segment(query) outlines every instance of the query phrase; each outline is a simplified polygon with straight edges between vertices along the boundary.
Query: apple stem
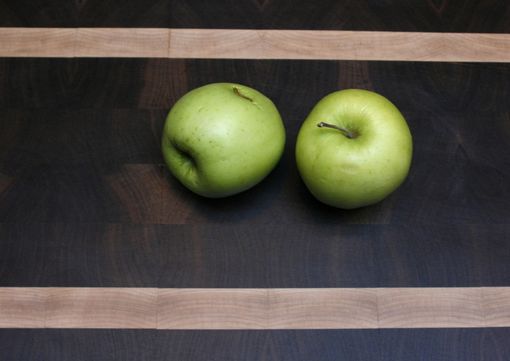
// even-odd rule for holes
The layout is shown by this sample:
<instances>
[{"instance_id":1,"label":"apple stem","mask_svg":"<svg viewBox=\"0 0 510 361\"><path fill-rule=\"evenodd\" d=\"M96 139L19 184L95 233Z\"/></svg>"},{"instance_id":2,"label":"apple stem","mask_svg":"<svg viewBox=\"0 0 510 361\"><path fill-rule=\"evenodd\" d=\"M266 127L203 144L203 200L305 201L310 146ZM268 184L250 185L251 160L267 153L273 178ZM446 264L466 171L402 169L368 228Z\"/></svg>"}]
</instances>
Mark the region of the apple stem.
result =
<instances>
[{"instance_id":1,"label":"apple stem","mask_svg":"<svg viewBox=\"0 0 510 361\"><path fill-rule=\"evenodd\" d=\"M356 137L356 133L350 131L344 128L331 124L323 122L321 122L316 125L319 127L324 127L339 130L345 136L350 139L352 139Z\"/></svg>"},{"instance_id":2,"label":"apple stem","mask_svg":"<svg viewBox=\"0 0 510 361\"><path fill-rule=\"evenodd\" d=\"M251 102L253 102L253 99L241 93L240 91L237 87L233 87L233 90L235 94L241 97L250 101Z\"/></svg>"}]
</instances>

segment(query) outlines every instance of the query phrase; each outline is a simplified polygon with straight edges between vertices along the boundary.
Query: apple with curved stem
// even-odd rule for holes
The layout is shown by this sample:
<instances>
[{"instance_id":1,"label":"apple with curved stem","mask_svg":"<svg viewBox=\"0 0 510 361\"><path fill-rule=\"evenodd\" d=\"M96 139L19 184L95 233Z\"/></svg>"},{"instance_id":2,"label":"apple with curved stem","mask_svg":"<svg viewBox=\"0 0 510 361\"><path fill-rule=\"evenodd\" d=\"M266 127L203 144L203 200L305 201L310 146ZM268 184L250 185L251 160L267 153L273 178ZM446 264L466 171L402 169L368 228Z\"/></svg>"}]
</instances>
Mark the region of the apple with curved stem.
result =
<instances>
[{"instance_id":1,"label":"apple with curved stem","mask_svg":"<svg viewBox=\"0 0 510 361\"><path fill-rule=\"evenodd\" d=\"M266 177L277 164L283 152L285 141L285 129L278 110L270 99L256 90L240 84L228 83L213 83L192 90L177 101L168 114L163 130L162 141L162 152L166 163L170 171L185 187L202 196L213 198L226 197L249 189Z\"/></svg>"},{"instance_id":2,"label":"apple with curved stem","mask_svg":"<svg viewBox=\"0 0 510 361\"><path fill-rule=\"evenodd\" d=\"M296 160L299 172L306 186L319 201L332 206L345 209L357 208L373 204L382 200L398 188L408 175L412 157L412 137L408 126L401 112L386 98L374 92L358 89L348 89L331 93L318 102L301 126L296 143Z\"/></svg>"}]
</instances>

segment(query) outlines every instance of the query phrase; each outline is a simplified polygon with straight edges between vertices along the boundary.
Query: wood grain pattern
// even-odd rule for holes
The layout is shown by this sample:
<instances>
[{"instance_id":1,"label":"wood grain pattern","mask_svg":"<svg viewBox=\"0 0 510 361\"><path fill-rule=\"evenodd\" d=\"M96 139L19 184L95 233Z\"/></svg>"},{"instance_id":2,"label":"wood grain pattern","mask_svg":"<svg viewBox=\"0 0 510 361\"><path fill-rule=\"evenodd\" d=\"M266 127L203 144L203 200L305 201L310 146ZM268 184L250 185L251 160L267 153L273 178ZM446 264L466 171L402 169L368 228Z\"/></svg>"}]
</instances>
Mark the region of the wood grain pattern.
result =
<instances>
[{"instance_id":1,"label":"wood grain pattern","mask_svg":"<svg viewBox=\"0 0 510 361\"><path fill-rule=\"evenodd\" d=\"M59 57L63 56L84 57L144 57L246 59L357 60L473 62L509 62L510 34L479 34L387 32L336 31L288 30L170 29L85 28L77 29L62 29L0 28L0 57Z\"/></svg>"},{"instance_id":2,"label":"wood grain pattern","mask_svg":"<svg viewBox=\"0 0 510 361\"><path fill-rule=\"evenodd\" d=\"M9 177L5 175L2 173L0 173L0 194L4 192L9 186L11 183L13 179L12 177Z\"/></svg>"},{"instance_id":3,"label":"wood grain pattern","mask_svg":"<svg viewBox=\"0 0 510 361\"><path fill-rule=\"evenodd\" d=\"M401 287L504 286L510 283L510 195L509 110L510 73L508 64L377 62L127 59L0 59L0 193L0 286L140 287L241 287L245 288L296 287ZM272 174L257 187L239 196L217 201L195 197L171 177L162 162L160 139L163 122L172 103L187 91L202 84L226 79L251 85L268 95L280 109L289 136L282 161ZM400 107L412 128L415 148L413 167L405 184L389 198L375 206L350 212L332 209L314 201L302 183L295 167L293 152L298 128L316 101L329 92L346 87L362 87L382 93Z\"/></svg>"},{"instance_id":4,"label":"wood grain pattern","mask_svg":"<svg viewBox=\"0 0 510 361\"><path fill-rule=\"evenodd\" d=\"M107 224L95 222L42 223L28 225L22 223L0 223L0 286L49 287L151 287L174 288L307 288L444 287L504 286L510 282L510 245L506 241L510 233L509 225L396 225L338 224L334 226L325 224L304 224L288 227L275 225L255 226L263 228L253 232L253 225L245 224L158 225L128 224ZM88 205L86 211L90 212L94 209Z\"/></svg>"},{"instance_id":5,"label":"wood grain pattern","mask_svg":"<svg viewBox=\"0 0 510 361\"><path fill-rule=\"evenodd\" d=\"M128 329L124 330L94 329L0 329L0 348L6 361L32 360L37 359L61 361L71 360L80 361L94 360L111 361L118 359L129 361L150 360L207 361L213 360L232 361L244 360L249 361L269 360L274 361L305 361L316 360L333 361L344 360L383 361L419 361L424 360L447 361L455 360L472 361L488 360L495 361L506 361L510 346L508 342L510 335L510 328L456 328L450 329L387 329L365 330L354 329L340 330L150 330Z\"/></svg>"},{"instance_id":6,"label":"wood grain pattern","mask_svg":"<svg viewBox=\"0 0 510 361\"><path fill-rule=\"evenodd\" d=\"M160 315L158 319L158 328L165 329L292 329L337 328L377 328L377 309L375 291L358 289L253 289L247 290L237 289L180 289L160 291Z\"/></svg>"},{"instance_id":7,"label":"wood grain pattern","mask_svg":"<svg viewBox=\"0 0 510 361\"><path fill-rule=\"evenodd\" d=\"M351 289L277 289L269 291L269 307L267 328L276 329L307 329L324 328L328 329L341 328L378 328L378 300L374 289L353 288Z\"/></svg>"},{"instance_id":8,"label":"wood grain pattern","mask_svg":"<svg viewBox=\"0 0 510 361\"><path fill-rule=\"evenodd\" d=\"M430 122L425 114L407 113L415 138L415 156L411 173L405 184L387 200L375 206L350 212L331 209L318 203L308 194L297 173L292 153L294 144L292 139L307 111L308 102L295 108L290 105L284 106L289 139L282 161L272 174L258 186L247 192L220 202L194 196L171 177L163 164L158 136L166 111L151 112L98 110L80 111L36 111L32 112L2 111L0 138L7 140L1 146L1 171L10 180L0 196L0 222L131 222L149 224L208 224L213 223L292 224L297 223L328 224L405 224L410 222L464 224L504 224L510 215L508 153L504 153L506 146L508 116L504 113L470 113L469 108L464 112L452 113L439 110ZM488 100L497 102L496 89L485 95ZM409 107L414 101L401 95L396 99L404 99ZM88 122L87 128L75 127L81 121ZM90 91L92 101L98 94ZM472 102L469 107L476 107L478 103ZM487 129L499 129L494 134ZM8 136L13 131L16 137Z\"/></svg>"},{"instance_id":9,"label":"wood grain pattern","mask_svg":"<svg viewBox=\"0 0 510 361\"><path fill-rule=\"evenodd\" d=\"M238 58L261 59L293 59L366 60L409 61L458 61L509 62L510 37L505 34L459 34L437 33L379 32L278 30L212 30L190 29L170 29L169 57L181 58Z\"/></svg>"},{"instance_id":10,"label":"wood grain pattern","mask_svg":"<svg viewBox=\"0 0 510 361\"><path fill-rule=\"evenodd\" d=\"M124 209L128 212L127 217L135 223L144 224L150 223L153 224L166 224L170 222L177 224L186 224L188 219L192 216L193 208L191 204L187 202L186 197L173 197L169 190L171 186L168 181L168 177L163 164L156 165L138 164L126 164L115 174L109 174L104 178L109 187L121 202ZM138 204L138 207L132 207L131 204Z\"/></svg>"},{"instance_id":11,"label":"wood grain pattern","mask_svg":"<svg viewBox=\"0 0 510 361\"><path fill-rule=\"evenodd\" d=\"M158 301L159 310L158 315L158 329L263 329L267 327L267 313L269 306L267 300L268 290L260 289L241 290L231 289L170 289L160 290Z\"/></svg>"},{"instance_id":12,"label":"wood grain pattern","mask_svg":"<svg viewBox=\"0 0 510 361\"><path fill-rule=\"evenodd\" d=\"M485 323L484 319L482 297L482 289L475 288L467 289L447 288L439 291L432 289L379 289L377 295L379 327L406 327L418 327L422 328L433 327L479 327Z\"/></svg>"},{"instance_id":13,"label":"wood grain pattern","mask_svg":"<svg viewBox=\"0 0 510 361\"><path fill-rule=\"evenodd\" d=\"M1 0L0 5L0 26L37 27L143 27L169 27L170 0L149 0L145 1L135 0L126 0L121 6L114 1L82 0L75 2L56 0L49 1L45 0L25 1Z\"/></svg>"},{"instance_id":14,"label":"wood grain pattern","mask_svg":"<svg viewBox=\"0 0 510 361\"><path fill-rule=\"evenodd\" d=\"M507 311L510 306L509 288L388 288L366 289L167 289L132 288L0 288L0 327L23 328L81 328L202 329L333 329L404 328L454 328L510 327Z\"/></svg>"},{"instance_id":15,"label":"wood grain pattern","mask_svg":"<svg viewBox=\"0 0 510 361\"><path fill-rule=\"evenodd\" d=\"M0 57L71 57L75 56L76 35L77 29L55 28L0 28Z\"/></svg>"},{"instance_id":16,"label":"wood grain pattern","mask_svg":"<svg viewBox=\"0 0 510 361\"><path fill-rule=\"evenodd\" d=\"M121 29L87 28L81 28L77 30L74 57L141 57L146 58L150 57L155 58L168 56L169 30L161 29L131 29L127 28Z\"/></svg>"},{"instance_id":17,"label":"wood grain pattern","mask_svg":"<svg viewBox=\"0 0 510 361\"><path fill-rule=\"evenodd\" d=\"M0 328L42 328L45 324L45 310L47 302L47 294L45 289L33 288L0 288Z\"/></svg>"},{"instance_id":18,"label":"wood grain pattern","mask_svg":"<svg viewBox=\"0 0 510 361\"><path fill-rule=\"evenodd\" d=\"M19 286L0 289L0 353L2 361L41 360L158 360L201 361L275 360L452 361L506 361L510 352L509 288L510 280L510 152L509 63L510 3L504 0L359 0L240 0L236 1L170 0L107 0L0 0L0 55L16 58L0 58L0 286ZM195 197L173 180L162 163L159 145L162 124L170 106L186 91L212 81L239 81L269 94L283 114L289 140L280 166L258 188L219 203ZM353 212L334 211L315 202L299 180L292 153L299 125L319 98L331 91L352 86L381 92L397 104L411 124L416 146L412 173L403 187L382 204ZM202 296L215 301L209 309Z\"/></svg>"},{"instance_id":19,"label":"wood grain pattern","mask_svg":"<svg viewBox=\"0 0 510 361\"><path fill-rule=\"evenodd\" d=\"M0 171L8 182L0 197L0 221L5 222L121 222L177 224L239 223L246 224L353 224L505 224L510 216L510 190L508 140L509 109L506 98L510 91L510 72L507 64L457 64L453 63L289 61L125 59L9 59L0 59L0 113ZM261 185L239 196L217 202L193 196L172 179L164 167L160 149L161 130L166 115L173 102L188 90L207 83L226 79L248 84L267 94L280 109L287 131L288 139L281 163ZM347 212L323 207L309 196L296 171L293 150L299 127L315 103L324 95L335 90L349 87L362 87L380 92L397 104L406 117L413 132L415 149L413 168L405 184L387 200L373 207ZM406 84L406 93L399 89L400 84ZM30 87L19 87L18 83L28 83ZM450 236L456 239L462 236L459 232ZM501 233L493 242L505 236ZM430 237L442 237L433 233Z\"/></svg>"},{"instance_id":20,"label":"wood grain pattern","mask_svg":"<svg viewBox=\"0 0 510 361\"><path fill-rule=\"evenodd\" d=\"M510 290L507 288L483 288L482 291L483 301L485 306L484 308L486 324L489 327L506 327L510 319L510 308L508 303L510 302Z\"/></svg>"},{"instance_id":21,"label":"wood grain pattern","mask_svg":"<svg viewBox=\"0 0 510 361\"><path fill-rule=\"evenodd\" d=\"M136 109L153 111L151 122L157 137L158 127L174 102L186 92L207 82L235 81L255 87L272 99L280 111L287 127L289 144L293 141L301 123L316 102L331 91L351 87L364 88L382 93L400 108L416 132L433 132L430 148L434 140L439 154L446 145L451 146L450 133L460 132L456 140L470 141L467 145L472 146L474 134L463 127L468 126L483 135L480 142L490 137L497 141L506 134L508 106L502 99L509 91L509 68L507 64L463 63L325 61L300 61L282 60L276 61L228 60L142 59L107 58L52 59L35 58L0 58L0 88L3 95L0 99L0 108L21 111L53 109L71 121L70 110L80 116L86 111L115 110L124 115L115 122L129 122L129 112ZM35 123L37 118L30 114L22 113L17 115L18 123L28 117ZM15 86L16 82L30 83L30 87ZM144 123L131 120L134 125L141 127ZM402 92L399 84L406 84L406 92ZM486 117L481 121L476 122L477 117ZM490 154L494 149L489 148L485 151ZM496 127L497 132L491 132L491 127ZM91 133L94 127L86 128ZM482 128L486 124L491 126Z\"/></svg>"},{"instance_id":22,"label":"wood grain pattern","mask_svg":"<svg viewBox=\"0 0 510 361\"><path fill-rule=\"evenodd\" d=\"M50 288L46 290L47 296L45 323L45 328L155 328L157 324L156 312L157 290L146 288L115 288L105 289L97 288L93 289L83 288L66 289Z\"/></svg>"},{"instance_id":23,"label":"wood grain pattern","mask_svg":"<svg viewBox=\"0 0 510 361\"><path fill-rule=\"evenodd\" d=\"M190 1L173 1L170 13L170 27L183 28L224 28L237 29L241 28L260 29L326 29L395 31L456 32L509 32L509 4L503 0L450 0L446 1L436 0L417 0L405 2L397 0L386 0L382 2L366 0L355 1L343 0L323 0L311 2L304 0L239 0L226 5L220 0L208 1L192 0Z\"/></svg>"},{"instance_id":24,"label":"wood grain pattern","mask_svg":"<svg viewBox=\"0 0 510 361\"><path fill-rule=\"evenodd\" d=\"M510 8L506 0L417 0L406 2L395 0L386 0L382 2L363 0L354 2L349 0L321 0L312 2L304 0L239 0L235 1L213 0L205 2L201 0L125 0L121 7L117 2L108 0L83 0L71 2L63 0L2 0L0 4L0 26L55 27L149 27L193 28L306 29L398 31L451 32L510 32L509 14Z\"/></svg>"}]
</instances>

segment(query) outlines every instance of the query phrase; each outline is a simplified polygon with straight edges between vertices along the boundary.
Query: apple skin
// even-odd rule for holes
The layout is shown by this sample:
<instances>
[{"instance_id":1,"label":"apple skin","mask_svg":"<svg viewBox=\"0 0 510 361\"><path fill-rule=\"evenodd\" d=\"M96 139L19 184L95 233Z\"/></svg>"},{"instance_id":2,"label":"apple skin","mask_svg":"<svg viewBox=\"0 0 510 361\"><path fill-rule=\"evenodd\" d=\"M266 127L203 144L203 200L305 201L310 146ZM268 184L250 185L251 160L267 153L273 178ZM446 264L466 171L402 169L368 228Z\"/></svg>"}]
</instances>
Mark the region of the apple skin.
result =
<instances>
[{"instance_id":1,"label":"apple skin","mask_svg":"<svg viewBox=\"0 0 510 361\"><path fill-rule=\"evenodd\" d=\"M166 164L173 175L186 187L193 192L209 198L217 198L229 196L249 189L266 177L277 164L283 152L285 143L285 129L278 110L271 100L256 90L240 84L228 83L212 83L192 90L177 101L169 112L164 126L162 138L162 151Z\"/></svg>"},{"instance_id":2,"label":"apple skin","mask_svg":"<svg viewBox=\"0 0 510 361\"><path fill-rule=\"evenodd\" d=\"M296 145L296 160L299 172L305 184L316 199L328 205L345 209L353 209L373 204L382 200L398 188L408 175L412 158L412 137L408 126L403 116L394 104L384 97L374 92L358 89L346 89L329 94L317 103L300 128ZM321 121L349 130L358 136L349 138L337 129L317 126Z\"/></svg>"}]
</instances>

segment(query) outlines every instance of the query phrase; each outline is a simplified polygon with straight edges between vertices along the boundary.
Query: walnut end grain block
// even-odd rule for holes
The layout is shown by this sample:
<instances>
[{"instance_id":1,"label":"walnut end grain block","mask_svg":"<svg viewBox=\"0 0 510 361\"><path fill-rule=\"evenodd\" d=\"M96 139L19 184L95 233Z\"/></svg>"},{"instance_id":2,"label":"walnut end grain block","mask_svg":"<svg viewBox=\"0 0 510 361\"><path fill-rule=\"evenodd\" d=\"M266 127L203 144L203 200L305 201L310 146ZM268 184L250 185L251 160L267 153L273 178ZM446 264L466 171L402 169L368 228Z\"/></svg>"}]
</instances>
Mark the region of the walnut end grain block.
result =
<instances>
[{"instance_id":1,"label":"walnut end grain block","mask_svg":"<svg viewBox=\"0 0 510 361\"><path fill-rule=\"evenodd\" d=\"M14 179L13 177L10 177L0 173L0 194L9 187L12 183Z\"/></svg>"},{"instance_id":2,"label":"walnut end grain block","mask_svg":"<svg viewBox=\"0 0 510 361\"><path fill-rule=\"evenodd\" d=\"M391 289L379 289L377 293L378 300L379 328L446 328L459 327L463 328L476 327L481 327L485 324L482 303L482 294L480 288L395 288Z\"/></svg>"},{"instance_id":3,"label":"walnut end grain block","mask_svg":"<svg viewBox=\"0 0 510 361\"><path fill-rule=\"evenodd\" d=\"M0 288L0 328L40 328L44 327L45 321L45 308L47 293L45 288L10 288Z\"/></svg>"},{"instance_id":4,"label":"walnut end grain block","mask_svg":"<svg viewBox=\"0 0 510 361\"><path fill-rule=\"evenodd\" d=\"M126 164L119 168L118 172L112 173L105 176L105 180L118 198L129 215L131 222L146 224L184 224L193 210L189 203L173 190L165 176L156 165L148 164ZM144 207L138 206L141 198L144 202Z\"/></svg>"},{"instance_id":5,"label":"walnut end grain block","mask_svg":"<svg viewBox=\"0 0 510 361\"><path fill-rule=\"evenodd\" d=\"M144 329L155 328L157 323L156 315L157 295L157 290L150 288L60 288L54 288L49 291L47 306L45 327L50 328L131 328Z\"/></svg>"},{"instance_id":6,"label":"walnut end grain block","mask_svg":"<svg viewBox=\"0 0 510 361\"><path fill-rule=\"evenodd\" d=\"M73 57L77 29L55 28L0 28L0 57Z\"/></svg>"},{"instance_id":7,"label":"walnut end grain block","mask_svg":"<svg viewBox=\"0 0 510 361\"><path fill-rule=\"evenodd\" d=\"M77 32L77 38L75 56L78 57L147 57L158 58L167 57L168 53L169 33L168 29L121 28L79 28Z\"/></svg>"}]
</instances>

